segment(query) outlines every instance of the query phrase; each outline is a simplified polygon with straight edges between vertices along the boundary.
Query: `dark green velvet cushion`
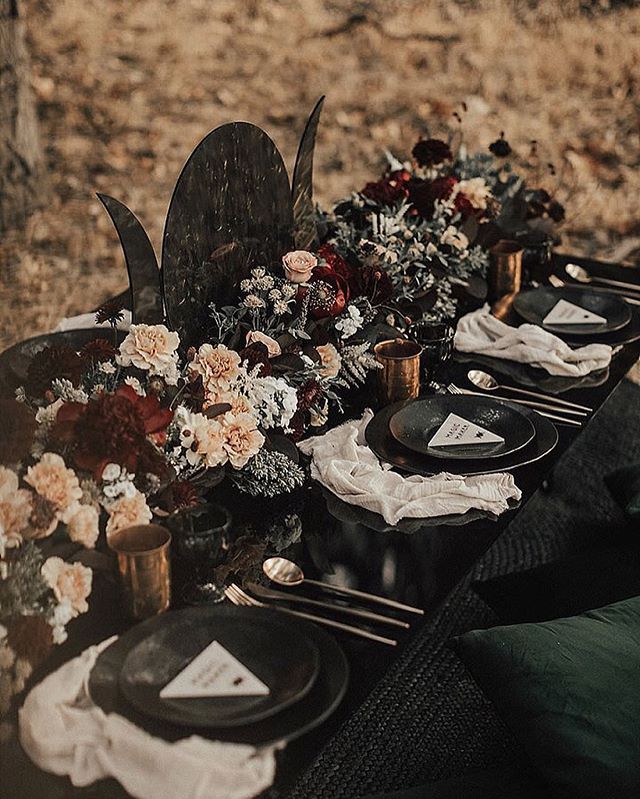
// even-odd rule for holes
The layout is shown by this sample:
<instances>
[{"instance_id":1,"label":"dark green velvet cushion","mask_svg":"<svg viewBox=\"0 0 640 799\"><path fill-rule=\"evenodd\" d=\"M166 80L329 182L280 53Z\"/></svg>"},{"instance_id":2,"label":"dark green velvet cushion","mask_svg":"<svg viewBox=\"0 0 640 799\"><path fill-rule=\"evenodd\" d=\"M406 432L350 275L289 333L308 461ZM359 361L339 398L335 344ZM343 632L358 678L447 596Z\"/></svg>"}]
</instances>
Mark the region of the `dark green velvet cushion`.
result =
<instances>
[{"instance_id":1,"label":"dark green velvet cushion","mask_svg":"<svg viewBox=\"0 0 640 799\"><path fill-rule=\"evenodd\" d=\"M614 499L618 502L628 517L633 522L640 522L640 464L635 464L617 470L606 476L605 482Z\"/></svg>"},{"instance_id":2,"label":"dark green velvet cushion","mask_svg":"<svg viewBox=\"0 0 640 799\"><path fill-rule=\"evenodd\" d=\"M556 796L566 799L638 799L640 795L640 597L634 597L582 615L548 622L497 627L468 633L453 640L451 644L527 751L529 756Z\"/></svg>"}]
</instances>

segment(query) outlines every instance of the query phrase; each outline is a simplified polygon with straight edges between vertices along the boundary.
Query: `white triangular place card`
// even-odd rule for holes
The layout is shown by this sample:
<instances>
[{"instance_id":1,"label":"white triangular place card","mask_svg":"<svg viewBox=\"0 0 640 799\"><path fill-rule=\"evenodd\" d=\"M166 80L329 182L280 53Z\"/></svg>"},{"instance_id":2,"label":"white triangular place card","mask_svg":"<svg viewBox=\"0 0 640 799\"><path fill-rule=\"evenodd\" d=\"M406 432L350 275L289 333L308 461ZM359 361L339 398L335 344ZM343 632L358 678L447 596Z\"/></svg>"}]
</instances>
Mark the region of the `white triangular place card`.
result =
<instances>
[{"instance_id":1,"label":"white triangular place card","mask_svg":"<svg viewBox=\"0 0 640 799\"><path fill-rule=\"evenodd\" d=\"M570 325L593 324L606 324L607 320L603 317L564 299L560 299L543 319L543 324L550 325Z\"/></svg>"},{"instance_id":2,"label":"white triangular place card","mask_svg":"<svg viewBox=\"0 0 640 799\"><path fill-rule=\"evenodd\" d=\"M159 696L164 699L207 697L264 696L271 692L268 687L219 643L214 641L199 654L161 690Z\"/></svg>"},{"instance_id":3,"label":"white triangular place card","mask_svg":"<svg viewBox=\"0 0 640 799\"><path fill-rule=\"evenodd\" d=\"M480 445L504 443L504 438L454 413L450 413L428 443L428 447L436 447Z\"/></svg>"}]
</instances>

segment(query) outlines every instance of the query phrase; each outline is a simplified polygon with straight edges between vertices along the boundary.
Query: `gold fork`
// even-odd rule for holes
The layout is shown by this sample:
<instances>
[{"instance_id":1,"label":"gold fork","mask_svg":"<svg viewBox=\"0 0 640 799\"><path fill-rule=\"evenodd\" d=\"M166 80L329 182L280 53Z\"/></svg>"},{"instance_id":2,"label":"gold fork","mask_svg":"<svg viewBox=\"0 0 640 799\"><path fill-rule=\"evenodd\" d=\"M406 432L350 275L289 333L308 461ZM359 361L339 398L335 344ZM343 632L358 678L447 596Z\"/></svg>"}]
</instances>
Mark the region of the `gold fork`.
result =
<instances>
[{"instance_id":1,"label":"gold fork","mask_svg":"<svg viewBox=\"0 0 640 799\"><path fill-rule=\"evenodd\" d=\"M396 646L398 641L355 627L339 622L281 606L271 605L262 602L249 595L235 584L230 584L225 590L225 595L234 605L239 606L266 608L272 608L278 612L290 615L346 632L381 643L392 646Z\"/></svg>"}]
</instances>

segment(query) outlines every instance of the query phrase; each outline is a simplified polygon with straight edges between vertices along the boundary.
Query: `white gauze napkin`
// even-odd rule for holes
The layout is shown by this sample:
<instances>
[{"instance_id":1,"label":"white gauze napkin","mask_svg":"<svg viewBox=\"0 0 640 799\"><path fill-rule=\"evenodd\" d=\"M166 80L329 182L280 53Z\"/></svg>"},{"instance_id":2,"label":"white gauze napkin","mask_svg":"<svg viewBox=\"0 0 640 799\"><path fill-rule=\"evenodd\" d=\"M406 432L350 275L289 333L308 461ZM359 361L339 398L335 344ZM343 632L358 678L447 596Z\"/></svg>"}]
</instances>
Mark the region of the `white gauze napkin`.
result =
<instances>
[{"instance_id":1,"label":"white gauze napkin","mask_svg":"<svg viewBox=\"0 0 640 799\"><path fill-rule=\"evenodd\" d=\"M258 750L246 745L217 742L193 736L171 743L152 736L117 714L106 714L91 701L86 688L87 680L99 653L112 642L112 638L88 649L48 676L31 690L19 712L20 741L30 758L43 770L68 776L75 786L85 786L103 778L114 777L134 799L157 799L164 796L173 799L250 799L271 785L275 774L275 746Z\"/></svg>"},{"instance_id":2,"label":"white gauze napkin","mask_svg":"<svg viewBox=\"0 0 640 799\"><path fill-rule=\"evenodd\" d=\"M455 349L461 352L478 354L520 362L545 369L551 375L574 377L580 377L608 366L611 360L612 348L605 344L591 344L574 350L558 337L536 325L530 324L523 324L516 328L507 325L490 314L489 306L485 305L482 309L470 313L461 318L458 323L454 341Z\"/></svg>"},{"instance_id":3,"label":"white gauze napkin","mask_svg":"<svg viewBox=\"0 0 640 799\"><path fill-rule=\"evenodd\" d=\"M420 518L463 513L473 508L484 510L498 515L507 509L509 500L519 501L521 494L511 474L505 473L468 477L464 477L443 473L430 477L415 475L405 477L391 470L390 464L382 465L366 443L363 432L374 414L368 408L361 419L343 424L321 436L312 437L297 444L301 451L312 456L311 475L345 502L362 507L382 515L388 524L395 525L402 518Z\"/></svg>"}]
</instances>

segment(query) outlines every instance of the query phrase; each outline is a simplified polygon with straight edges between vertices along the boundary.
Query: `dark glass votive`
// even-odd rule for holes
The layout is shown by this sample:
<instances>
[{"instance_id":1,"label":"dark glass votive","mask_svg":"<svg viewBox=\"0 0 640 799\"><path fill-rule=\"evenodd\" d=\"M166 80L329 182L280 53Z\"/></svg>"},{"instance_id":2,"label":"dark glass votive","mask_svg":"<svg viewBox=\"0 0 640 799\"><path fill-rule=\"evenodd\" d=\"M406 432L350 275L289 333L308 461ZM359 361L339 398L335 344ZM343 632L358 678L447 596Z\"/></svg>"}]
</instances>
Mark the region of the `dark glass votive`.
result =
<instances>
[{"instance_id":1,"label":"dark glass votive","mask_svg":"<svg viewBox=\"0 0 640 799\"><path fill-rule=\"evenodd\" d=\"M232 520L229 512L224 506L211 503L194 513L183 513L173 518L170 523L173 531L176 551L181 561L181 570L183 574L182 600L188 604L197 604L223 601L224 597L224 586L215 584L214 569L220 562L228 548Z\"/></svg>"},{"instance_id":2,"label":"dark glass votive","mask_svg":"<svg viewBox=\"0 0 640 799\"><path fill-rule=\"evenodd\" d=\"M432 381L438 376L442 368L452 358L455 331L455 327L445 322L440 323L423 321L414 323L407 329L408 336L419 344L422 349L420 359L421 367L425 383Z\"/></svg>"},{"instance_id":3,"label":"dark glass votive","mask_svg":"<svg viewBox=\"0 0 640 799\"><path fill-rule=\"evenodd\" d=\"M516 239L523 249L522 263L523 281L527 284L534 280L540 282L547 281L552 271L553 261L553 239L543 231L537 230L530 230L516 235Z\"/></svg>"}]
</instances>

